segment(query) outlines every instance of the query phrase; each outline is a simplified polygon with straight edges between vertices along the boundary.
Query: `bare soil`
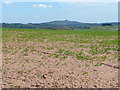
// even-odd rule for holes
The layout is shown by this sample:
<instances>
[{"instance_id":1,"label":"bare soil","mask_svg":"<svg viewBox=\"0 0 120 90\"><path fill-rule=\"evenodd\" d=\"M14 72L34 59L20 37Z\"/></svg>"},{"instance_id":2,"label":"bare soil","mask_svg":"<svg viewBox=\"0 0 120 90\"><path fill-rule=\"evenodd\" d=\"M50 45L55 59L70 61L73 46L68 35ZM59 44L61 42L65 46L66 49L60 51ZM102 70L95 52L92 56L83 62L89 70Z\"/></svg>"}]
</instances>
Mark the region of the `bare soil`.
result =
<instances>
[{"instance_id":1,"label":"bare soil","mask_svg":"<svg viewBox=\"0 0 120 90\"><path fill-rule=\"evenodd\" d=\"M64 59L60 58L65 56L63 54L59 54L59 56L54 56L58 50L62 48L63 49L70 50L73 52L77 52L83 49L83 51L86 55L90 53L86 52L91 48L87 47L89 48L86 47L91 45L92 44L81 43L75 44L77 43L63 42L56 42L42 43L33 41L17 42L13 41L15 42L7 42L3 43L3 46L5 46L9 48L3 56L3 87L8 88L12 87L33 88L39 87L40 88L114 88L118 87L118 63L117 58L115 59L113 58L114 55L117 51L111 51L111 53L107 55L99 54L96 56L107 56L108 58L99 65L99 62L96 57L96 59L82 60L78 60L75 58L75 54L71 55L69 55ZM78 45L82 45L85 47L74 47ZM109 60L112 59L112 57L114 60ZM75 48L70 48L73 47Z\"/></svg>"}]
</instances>

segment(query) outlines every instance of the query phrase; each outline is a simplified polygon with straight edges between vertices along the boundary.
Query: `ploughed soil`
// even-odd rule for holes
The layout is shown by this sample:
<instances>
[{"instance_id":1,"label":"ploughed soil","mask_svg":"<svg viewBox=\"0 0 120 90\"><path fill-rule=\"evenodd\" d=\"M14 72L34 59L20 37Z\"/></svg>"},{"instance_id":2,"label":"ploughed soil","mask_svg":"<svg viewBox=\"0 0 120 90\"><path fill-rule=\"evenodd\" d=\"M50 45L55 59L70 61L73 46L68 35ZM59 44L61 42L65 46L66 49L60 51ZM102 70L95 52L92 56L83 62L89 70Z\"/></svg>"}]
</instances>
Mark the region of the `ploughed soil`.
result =
<instances>
[{"instance_id":1,"label":"ploughed soil","mask_svg":"<svg viewBox=\"0 0 120 90\"><path fill-rule=\"evenodd\" d=\"M55 41L40 43L42 42L32 41L25 41L19 42L21 41L17 41L11 42L13 41L9 42L4 42L3 45L3 50L4 48L3 55L3 63L2 61L3 69L3 87L6 88L18 87L25 88L114 88L118 87L118 70L117 51L113 50L109 50L109 53L100 54L102 53L100 53L93 55L88 52L90 50L89 46L93 45L99 45L95 43L90 44L88 43L74 43L70 42L60 41L55 42ZM80 50L81 51L83 52L80 57L76 57ZM88 55L89 57L86 56ZM103 60L102 62L100 61Z\"/></svg>"}]
</instances>

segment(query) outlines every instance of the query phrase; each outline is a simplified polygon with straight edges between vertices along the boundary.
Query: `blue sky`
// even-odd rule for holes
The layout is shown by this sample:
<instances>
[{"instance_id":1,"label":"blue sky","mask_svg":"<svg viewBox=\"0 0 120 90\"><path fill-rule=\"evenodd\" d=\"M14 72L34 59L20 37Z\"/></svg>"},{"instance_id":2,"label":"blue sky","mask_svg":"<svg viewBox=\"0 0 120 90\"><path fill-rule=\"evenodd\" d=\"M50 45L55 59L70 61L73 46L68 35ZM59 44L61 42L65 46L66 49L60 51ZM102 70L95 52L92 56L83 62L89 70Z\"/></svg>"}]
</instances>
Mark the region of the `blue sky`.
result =
<instances>
[{"instance_id":1,"label":"blue sky","mask_svg":"<svg viewBox=\"0 0 120 90\"><path fill-rule=\"evenodd\" d=\"M2 5L2 22L14 23L18 22L19 23L39 23L52 21L57 20L69 20L83 22L98 22L96 23L103 22L114 22L118 21L118 3L116 2L4 2Z\"/></svg>"}]
</instances>

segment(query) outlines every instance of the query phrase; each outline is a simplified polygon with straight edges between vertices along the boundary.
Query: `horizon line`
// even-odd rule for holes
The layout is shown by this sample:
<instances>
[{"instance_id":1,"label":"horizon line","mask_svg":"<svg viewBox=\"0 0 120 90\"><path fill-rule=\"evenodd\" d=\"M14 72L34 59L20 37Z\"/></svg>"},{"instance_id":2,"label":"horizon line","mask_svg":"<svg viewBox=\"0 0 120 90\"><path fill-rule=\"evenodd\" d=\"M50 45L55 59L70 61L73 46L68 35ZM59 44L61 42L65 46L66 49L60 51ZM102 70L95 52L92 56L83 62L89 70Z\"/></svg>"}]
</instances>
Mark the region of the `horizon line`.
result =
<instances>
[{"instance_id":1,"label":"horizon line","mask_svg":"<svg viewBox=\"0 0 120 90\"><path fill-rule=\"evenodd\" d=\"M37 23L41 24L42 23L46 23L56 21L75 21L81 23L99 23L97 24L102 23L116 23L120 22L120 21L111 21L99 22L82 22L74 20L70 20L64 19L66 20L55 20L51 21L39 22L25 22L27 23L21 22L0 22L3 23L15 23L26 24L33 23Z\"/></svg>"}]
</instances>

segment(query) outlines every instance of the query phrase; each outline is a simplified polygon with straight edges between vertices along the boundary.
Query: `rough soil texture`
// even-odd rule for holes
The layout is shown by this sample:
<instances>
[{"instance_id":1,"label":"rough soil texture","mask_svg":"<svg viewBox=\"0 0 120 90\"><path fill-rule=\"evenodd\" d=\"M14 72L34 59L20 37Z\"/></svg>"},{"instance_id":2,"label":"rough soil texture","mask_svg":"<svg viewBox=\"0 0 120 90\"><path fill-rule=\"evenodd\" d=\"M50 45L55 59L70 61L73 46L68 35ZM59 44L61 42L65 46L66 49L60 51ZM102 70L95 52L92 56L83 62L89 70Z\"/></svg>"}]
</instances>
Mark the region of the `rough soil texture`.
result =
<instances>
[{"instance_id":1,"label":"rough soil texture","mask_svg":"<svg viewBox=\"0 0 120 90\"><path fill-rule=\"evenodd\" d=\"M114 88L118 87L118 66L117 55L117 51L113 50L109 51L111 53L107 54L100 54L94 55L95 58L95 56L99 56L99 58L87 59L86 61L86 57L79 61L76 57L77 51L78 53L81 49L85 55L89 55L89 52L86 52L90 50L89 46L94 45L98 45L95 43L91 44L87 43L79 43L65 42L59 41L55 42L43 43L35 41L25 41L19 42L15 41L13 42L4 42L3 45L5 53L3 55L3 87L7 88L11 87L36 88L36 87L43 88ZM65 51L59 51L59 49L69 50L75 53L62 53ZM107 56L107 57L102 63L98 62L100 61L102 56ZM89 58L93 58L92 54ZM76 46L81 46L82 47L78 47Z\"/></svg>"}]
</instances>

